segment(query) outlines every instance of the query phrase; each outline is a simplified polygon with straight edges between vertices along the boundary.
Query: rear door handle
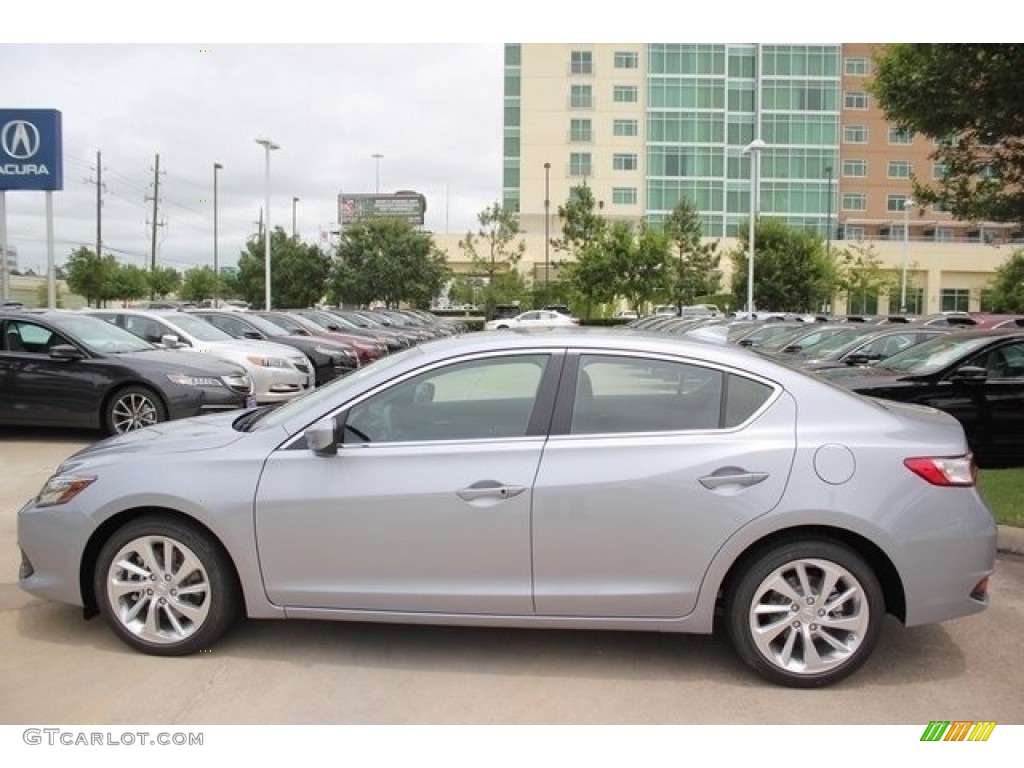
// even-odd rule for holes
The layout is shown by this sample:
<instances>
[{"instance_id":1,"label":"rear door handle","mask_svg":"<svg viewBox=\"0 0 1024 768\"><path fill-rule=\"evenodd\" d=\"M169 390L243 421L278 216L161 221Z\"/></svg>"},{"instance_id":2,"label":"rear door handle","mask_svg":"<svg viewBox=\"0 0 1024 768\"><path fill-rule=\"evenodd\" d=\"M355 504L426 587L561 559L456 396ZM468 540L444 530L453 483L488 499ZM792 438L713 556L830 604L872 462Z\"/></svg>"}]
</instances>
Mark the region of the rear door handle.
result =
<instances>
[{"instance_id":1,"label":"rear door handle","mask_svg":"<svg viewBox=\"0 0 1024 768\"><path fill-rule=\"evenodd\" d=\"M712 490L732 485L747 487L756 485L768 478L769 474L764 472L747 472L731 470L719 471L710 475L699 478L699 482L706 488Z\"/></svg>"}]
</instances>

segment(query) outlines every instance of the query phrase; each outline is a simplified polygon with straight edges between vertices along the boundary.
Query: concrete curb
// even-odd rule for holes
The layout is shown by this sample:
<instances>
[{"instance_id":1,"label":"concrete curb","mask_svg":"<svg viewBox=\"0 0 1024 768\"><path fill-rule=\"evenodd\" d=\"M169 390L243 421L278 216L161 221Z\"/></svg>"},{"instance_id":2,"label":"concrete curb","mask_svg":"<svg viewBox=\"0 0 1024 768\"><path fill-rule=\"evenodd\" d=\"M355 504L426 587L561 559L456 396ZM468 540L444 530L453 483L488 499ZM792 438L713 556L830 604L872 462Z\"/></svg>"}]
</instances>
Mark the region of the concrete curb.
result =
<instances>
[{"instance_id":1,"label":"concrete curb","mask_svg":"<svg viewBox=\"0 0 1024 768\"><path fill-rule=\"evenodd\" d=\"M997 552L1004 554L1024 555L1024 528L1004 525L999 525L997 536Z\"/></svg>"}]
</instances>

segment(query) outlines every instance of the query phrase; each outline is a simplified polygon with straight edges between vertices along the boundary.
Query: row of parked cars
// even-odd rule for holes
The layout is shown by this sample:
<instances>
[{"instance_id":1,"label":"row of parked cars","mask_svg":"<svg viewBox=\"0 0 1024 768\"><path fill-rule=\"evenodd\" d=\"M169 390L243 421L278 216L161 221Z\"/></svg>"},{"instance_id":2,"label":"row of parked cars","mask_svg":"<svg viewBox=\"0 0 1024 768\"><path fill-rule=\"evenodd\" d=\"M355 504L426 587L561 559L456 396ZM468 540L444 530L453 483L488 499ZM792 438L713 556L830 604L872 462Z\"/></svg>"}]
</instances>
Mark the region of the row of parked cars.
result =
<instances>
[{"instance_id":1,"label":"row of parked cars","mask_svg":"<svg viewBox=\"0 0 1024 768\"><path fill-rule=\"evenodd\" d=\"M761 355L816 375L863 395L930 406L948 412L961 422L976 458L982 466L1024 465L1024 317L951 313L912 319L898 318L875 318L841 322L815 322L780 320L679 319L638 321L632 325L665 333L706 334L716 328L726 342L750 348Z\"/></svg>"},{"instance_id":2,"label":"row of parked cars","mask_svg":"<svg viewBox=\"0 0 1024 768\"><path fill-rule=\"evenodd\" d=\"M426 313L389 311L298 310L265 312L198 309L183 311L118 308L80 311L30 310L11 306L0 313L0 424L97 428L114 435L164 421L242 407L283 403L399 349L456 331L454 327Z\"/></svg>"}]
</instances>

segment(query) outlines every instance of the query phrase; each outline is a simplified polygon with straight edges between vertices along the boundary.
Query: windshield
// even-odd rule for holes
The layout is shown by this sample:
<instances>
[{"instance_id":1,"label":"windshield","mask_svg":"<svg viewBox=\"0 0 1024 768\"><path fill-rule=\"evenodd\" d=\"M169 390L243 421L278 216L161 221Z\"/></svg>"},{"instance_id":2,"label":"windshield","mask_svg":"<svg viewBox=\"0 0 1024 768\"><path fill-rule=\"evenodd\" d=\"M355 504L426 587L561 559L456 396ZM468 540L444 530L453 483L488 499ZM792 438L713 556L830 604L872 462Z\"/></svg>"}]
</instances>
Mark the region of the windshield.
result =
<instances>
[{"instance_id":1,"label":"windshield","mask_svg":"<svg viewBox=\"0 0 1024 768\"><path fill-rule=\"evenodd\" d=\"M176 314L161 316L166 323L181 330L200 341L232 341L233 337L201 318L183 313L174 313Z\"/></svg>"},{"instance_id":2,"label":"windshield","mask_svg":"<svg viewBox=\"0 0 1024 768\"><path fill-rule=\"evenodd\" d=\"M918 344L885 359L879 366L898 373L919 375L933 373L944 368L990 342L991 338L986 336L978 337L954 338L947 335L938 337Z\"/></svg>"},{"instance_id":3,"label":"windshield","mask_svg":"<svg viewBox=\"0 0 1024 768\"><path fill-rule=\"evenodd\" d=\"M815 344L801 348L797 354L800 359L813 359L824 358L853 346L859 341L874 332L870 329L858 328L850 328L836 332Z\"/></svg>"},{"instance_id":4,"label":"windshield","mask_svg":"<svg viewBox=\"0 0 1024 768\"><path fill-rule=\"evenodd\" d=\"M139 338L133 334L102 319L85 315L77 315L67 314L53 320L54 325L74 338L94 353L106 354L136 352L155 349L155 346Z\"/></svg>"},{"instance_id":5,"label":"windshield","mask_svg":"<svg viewBox=\"0 0 1024 768\"><path fill-rule=\"evenodd\" d=\"M269 337L279 337L288 336L289 334L285 329L262 317L254 314L244 313L242 319Z\"/></svg>"},{"instance_id":6,"label":"windshield","mask_svg":"<svg viewBox=\"0 0 1024 768\"><path fill-rule=\"evenodd\" d=\"M293 419L298 419L312 422L328 401L344 399L337 394L351 388L353 394L359 391L362 383L366 378L375 376L384 370L400 363L415 354L423 354L419 347L412 347L394 354L374 361L341 378L336 379L284 404L269 410L258 419L242 417L235 423L236 428L245 431L254 431L274 427Z\"/></svg>"}]
</instances>

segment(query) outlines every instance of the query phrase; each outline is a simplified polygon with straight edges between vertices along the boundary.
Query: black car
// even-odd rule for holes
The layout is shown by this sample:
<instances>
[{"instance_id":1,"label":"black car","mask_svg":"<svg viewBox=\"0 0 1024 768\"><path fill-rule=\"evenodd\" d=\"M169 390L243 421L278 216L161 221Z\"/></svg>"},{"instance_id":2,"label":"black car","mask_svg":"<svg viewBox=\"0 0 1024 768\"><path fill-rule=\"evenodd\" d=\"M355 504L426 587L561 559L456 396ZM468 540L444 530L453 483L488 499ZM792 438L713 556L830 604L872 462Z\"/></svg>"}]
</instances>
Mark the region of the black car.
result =
<instances>
[{"instance_id":1,"label":"black car","mask_svg":"<svg viewBox=\"0 0 1024 768\"><path fill-rule=\"evenodd\" d=\"M266 340L290 346L303 352L312 362L315 374L315 384L319 386L351 372L359 367L358 355L350 345L334 340L289 334L286 330L260 316L237 311L229 311L209 309L188 310L190 314L200 317L235 338Z\"/></svg>"},{"instance_id":2,"label":"black car","mask_svg":"<svg viewBox=\"0 0 1024 768\"><path fill-rule=\"evenodd\" d=\"M792 365L814 371L872 364L887 359L916 345L952 331L952 327L936 327L907 324L892 326L848 326L851 330L860 331L847 334L842 332L833 334L812 345L791 351L787 347L773 355L779 359Z\"/></svg>"},{"instance_id":3,"label":"black car","mask_svg":"<svg viewBox=\"0 0 1024 768\"><path fill-rule=\"evenodd\" d=\"M104 429L108 434L119 434L164 421L243 407L252 387L248 374L241 367L200 353L163 350L94 316L62 310L25 311L0 313L0 424Z\"/></svg>"},{"instance_id":4,"label":"black car","mask_svg":"<svg viewBox=\"0 0 1024 768\"><path fill-rule=\"evenodd\" d=\"M816 374L846 388L865 395L903 402L927 405L948 412L961 422L980 466L1024 466L1024 332L1008 330L951 332L909 348L874 365L861 368L830 369Z\"/></svg>"}]
</instances>

